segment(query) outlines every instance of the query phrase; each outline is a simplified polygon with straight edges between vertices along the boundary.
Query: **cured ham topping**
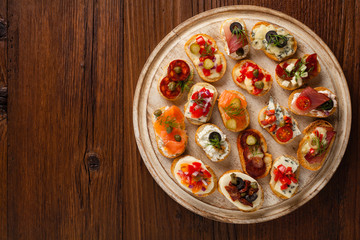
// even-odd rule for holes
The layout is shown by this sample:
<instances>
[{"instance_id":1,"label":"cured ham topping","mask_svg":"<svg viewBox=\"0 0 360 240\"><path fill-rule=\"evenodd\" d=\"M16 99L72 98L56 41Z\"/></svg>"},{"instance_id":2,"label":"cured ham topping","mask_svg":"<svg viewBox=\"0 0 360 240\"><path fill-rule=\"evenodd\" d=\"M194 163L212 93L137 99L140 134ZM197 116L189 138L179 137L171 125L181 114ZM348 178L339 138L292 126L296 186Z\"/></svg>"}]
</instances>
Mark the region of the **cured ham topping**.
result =
<instances>
[{"instance_id":1,"label":"cured ham topping","mask_svg":"<svg viewBox=\"0 0 360 240\"><path fill-rule=\"evenodd\" d=\"M199 118L203 116L207 116L212 106L211 101L212 103L213 94L209 90L204 87L202 89L196 92L191 96L192 104L189 109L192 118Z\"/></svg>"},{"instance_id":2,"label":"cured ham topping","mask_svg":"<svg viewBox=\"0 0 360 240\"><path fill-rule=\"evenodd\" d=\"M258 185L256 182L252 182L248 180L245 180L239 177L238 176L237 178L235 173L231 173L231 180L228 185L229 186L225 186L226 191L229 193L230 197L233 201L238 201L243 204L248 206L253 207L253 203L258 197L257 193L259 189Z\"/></svg>"},{"instance_id":3,"label":"cured ham topping","mask_svg":"<svg viewBox=\"0 0 360 240\"><path fill-rule=\"evenodd\" d=\"M260 143L260 138L258 134L252 131L246 130L245 130L240 139L240 144L243 150L243 156L245 160L246 170L246 171L250 176L255 178L260 176L264 174L266 170L266 166L264 160L264 152Z\"/></svg>"},{"instance_id":4,"label":"cured ham topping","mask_svg":"<svg viewBox=\"0 0 360 240\"><path fill-rule=\"evenodd\" d=\"M303 157L310 163L314 163L321 162L332 140L336 133L331 127L326 127L326 133L324 134L320 133L320 132L317 127L312 133L310 137L310 146L309 152Z\"/></svg>"},{"instance_id":5,"label":"cured ham topping","mask_svg":"<svg viewBox=\"0 0 360 240\"><path fill-rule=\"evenodd\" d=\"M230 22L225 22L224 25L224 30L226 41L228 45L229 51L230 54L236 52L237 50L242 48L248 44L247 37L246 38L245 32L242 28L241 24L240 23L237 23L241 25L234 29L233 27L233 31L232 32L230 28L231 24ZM241 30L240 27L240 26L241 26Z\"/></svg>"},{"instance_id":6,"label":"cured ham topping","mask_svg":"<svg viewBox=\"0 0 360 240\"><path fill-rule=\"evenodd\" d=\"M330 100L330 98L326 95L322 93L320 93L314 89L310 87L306 87L300 94L292 106L297 112L301 113L305 113L315 109Z\"/></svg>"},{"instance_id":7,"label":"cured ham topping","mask_svg":"<svg viewBox=\"0 0 360 240\"><path fill-rule=\"evenodd\" d=\"M181 183L192 190L193 193L198 193L200 190L205 192L208 186L211 182L211 178L212 176L210 172L202 167L202 164L198 162L194 162L191 164L185 163L181 164L180 170L177 173L181 180Z\"/></svg>"}]
</instances>

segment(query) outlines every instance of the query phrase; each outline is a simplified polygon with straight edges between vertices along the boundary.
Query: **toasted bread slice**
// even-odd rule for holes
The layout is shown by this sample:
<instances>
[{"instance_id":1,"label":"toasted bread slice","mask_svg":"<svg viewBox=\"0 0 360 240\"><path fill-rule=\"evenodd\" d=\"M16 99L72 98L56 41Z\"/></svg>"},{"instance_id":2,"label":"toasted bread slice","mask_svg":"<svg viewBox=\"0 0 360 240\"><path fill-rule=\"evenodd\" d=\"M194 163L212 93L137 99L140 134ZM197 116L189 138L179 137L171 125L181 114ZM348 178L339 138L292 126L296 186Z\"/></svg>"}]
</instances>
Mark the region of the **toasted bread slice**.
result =
<instances>
[{"instance_id":1,"label":"toasted bread slice","mask_svg":"<svg viewBox=\"0 0 360 240\"><path fill-rule=\"evenodd\" d=\"M161 96L167 100L171 101L175 101L181 98L183 95L185 91L182 88L179 94L174 98L170 98L164 95L161 90L160 87L162 81L167 75L167 70L171 62L169 62L163 71L164 71L164 74L158 80L157 89L160 95ZM185 62L189 66L190 70L190 74L185 82L186 81L190 83L191 82L192 82L194 74L194 70L191 64L187 61L183 59L175 59L177 60L181 60Z\"/></svg>"},{"instance_id":2,"label":"toasted bread slice","mask_svg":"<svg viewBox=\"0 0 360 240\"><path fill-rule=\"evenodd\" d=\"M235 65L232 71L232 77L235 84L241 88L247 90L247 92L255 96L262 96L269 92L271 88L273 81L271 74L270 74L264 69L254 62L250 60L242 60ZM264 77L261 81L265 84L264 85L263 91L258 94L254 94L254 91L255 87L253 86L251 80L249 86L245 84L245 82L246 80L242 82L237 81L237 77L238 78L240 74L240 70L243 66L243 65L247 63L248 62L256 65L260 68L264 75ZM270 77L270 81L266 81L266 75L269 75Z\"/></svg>"},{"instance_id":3,"label":"toasted bread slice","mask_svg":"<svg viewBox=\"0 0 360 240\"><path fill-rule=\"evenodd\" d=\"M258 210L262 205L264 201L264 195L263 190L261 186L256 180L249 176L243 173L239 170L231 170L226 172L219 178L218 185L218 191L228 200L242 211L246 212L250 212ZM236 177L240 177L244 180L246 180L257 183L259 189L257 193L258 197L257 198L253 203L253 207L244 204L239 201L238 200L234 201L231 199L230 195L225 188L225 186L228 186L230 181L231 181L231 175L232 173L236 174Z\"/></svg>"},{"instance_id":4,"label":"toasted bread slice","mask_svg":"<svg viewBox=\"0 0 360 240\"><path fill-rule=\"evenodd\" d=\"M204 34L197 34L193 36L185 43L185 44L184 48L187 55L193 63L201 79L202 79L207 82L215 82L221 79L224 75L226 71L226 59L223 53L219 51L215 41L211 36ZM198 36L203 36L203 38L210 40L212 43L212 47L216 48L214 54L219 56L222 67L222 68L218 75L218 76L215 77L205 76L204 72L203 72L201 67L199 67L198 63L200 55L196 55L190 52L190 45L194 42L195 42L197 37L200 37Z\"/></svg>"},{"instance_id":5,"label":"toasted bread slice","mask_svg":"<svg viewBox=\"0 0 360 240\"><path fill-rule=\"evenodd\" d=\"M224 48L227 55L231 58L235 60L240 60L244 58L248 55L250 48L250 42L248 38L248 35L245 23L243 19L239 18L232 18L225 20L222 24L220 28L220 36L224 43ZM230 52L227 41L226 39L224 26L228 21L230 25L231 24L234 22L239 22L242 26L245 33L246 34L244 34L247 40L248 44L243 47L243 51L245 52L241 55L239 55L235 52L230 54Z\"/></svg>"},{"instance_id":6,"label":"toasted bread slice","mask_svg":"<svg viewBox=\"0 0 360 240\"><path fill-rule=\"evenodd\" d=\"M290 193L283 193L278 191L275 186L277 184L277 180L275 183L275 176L274 171L276 164L281 162L285 167L284 163L292 167L296 167L296 171L294 172L296 180L298 181L300 172L300 168L298 160L294 157L289 155L284 155L275 159L271 169L270 174L271 178L269 183L270 187L274 194L283 199L288 199L295 195L298 190L298 187L296 183L291 183L290 190L289 188ZM291 164L291 162L290 161L286 162L284 161L287 160L289 159L295 163L296 164Z\"/></svg>"},{"instance_id":7,"label":"toasted bread slice","mask_svg":"<svg viewBox=\"0 0 360 240\"><path fill-rule=\"evenodd\" d=\"M235 132L239 132L245 129L249 126L250 120L250 116L248 111L245 106L245 109L244 107L245 123L243 127L238 127L235 129L231 129L227 127L226 123L227 119L226 118L226 114L225 110L221 107L219 103L218 102L218 107L220 114L221 115L224 126L230 131ZM242 99L246 101L246 100L245 96L241 93L237 91L233 90L228 90L228 91L236 94Z\"/></svg>"},{"instance_id":8,"label":"toasted bread slice","mask_svg":"<svg viewBox=\"0 0 360 240\"><path fill-rule=\"evenodd\" d=\"M200 160L188 155L182 157L180 157L174 160L171 166L171 171L173 176L177 181L182 188L198 197L205 197L213 193L217 187L217 178L214 172L210 167L206 165ZM180 176L178 174L179 171L181 171L181 164L193 164L191 163L196 162L201 163L201 168L207 170L211 175L211 181L206 187L205 191L204 192L201 188L198 192L193 192L192 189L182 183L181 180ZM197 173L200 174L202 173ZM205 186L204 184L203 187Z\"/></svg>"},{"instance_id":9,"label":"toasted bread slice","mask_svg":"<svg viewBox=\"0 0 360 240\"><path fill-rule=\"evenodd\" d=\"M295 85L291 84L291 82L289 84L289 86L284 86L283 83L285 81L290 81L292 80L285 80L279 77L275 69L275 78L277 82L280 86L281 87L287 90L294 90L301 87L302 86L307 83L312 79L314 78L320 73L321 69L319 62L318 62L316 70L311 72L308 79L303 79L301 85L297 84ZM297 59L289 59L287 60L282 62L277 65L280 65L281 67L286 63L290 65L290 64L294 64L299 60ZM306 54L301 58L307 58L309 55L310 54Z\"/></svg>"},{"instance_id":10,"label":"toasted bread slice","mask_svg":"<svg viewBox=\"0 0 360 240\"><path fill-rule=\"evenodd\" d=\"M246 130L241 132L238 137L237 144L238 149L239 153L239 156L242 168L245 173L256 179L265 178L263 177L267 176L270 170L272 163L272 155L268 153L267 152L267 144L265 139L261 133L255 129L248 129ZM247 170L246 165L246 161L244 157L244 149L241 145L241 141L240 143L241 137L247 132L252 132L256 133L259 137L261 147L264 153L263 161L264 161L266 171L261 175L257 177L254 176Z\"/></svg>"},{"instance_id":11,"label":"toasted bread slice","mask_svg":"<svg viewBox=\"0 0 360 240\"><path fill-rule=\"evenodd\" d=\"M160 136L156 133L155 129L154 129L157 146L157 147L159 151L164 157L169 158L175 158L179 156L185 152L186 146L188 142L188 137L186 134L185 144L184 142L185 147L184 147L183 151L177 154L172 155L168 153L164 147L164 145L163 141ZM154 127L154 124L157 119L157 118L154 113L152 115L152 121ZM166 106L160 108L157 110L161 110L163 113L166 109ZM183 130L185 130L185 123L180 128Z\"/></svg>"},{"instance_id":12,"label":"toasted bread slice","mask_svg":"<svg viewBox=\"0 0 360 240\"><path fill-rule=\"evenodd\" d=\"M266 55L268 57L273 60L278 61L282 61L289 58L293 55L294 55L297 49L297 42L294 36L287 30L281 27L277 27L274 25L267 22L261 21L263 22L259 22L254 25L251 32L250 37L252 44L253 48L262 50ZM265 39L265 35L264 38L257 40L261 43L261 47L260 48L256 47L255 46L257 42L255 42L256 39L253 37L255 36L254 31L255 30L261 26L262 25L267 26L272 25L275 29L276 30L280 29L284 29L285 32L283 33L287 33L290 34L293 38L293 43L291 48L292 52L290 54L280 58L281 57L277 56L273 53L268 50L266 50L265 46L262 45L262 39L263 41ZM279 49L278 47L274 46L274 48ZM289 44L289 39L288 42Z\"/></svg>"},{"instance_id":13,"label":"toasted bread slice","mask_svg":"<svg viewBox=\"0 0 360 240\"><path fill-rule=\"evenodd\" d=\"M195 125L200 125L205 123L209 121L212 115L213 109L215 105L217 97L218 97L218 93L216 89L213 85L206 83L198 83L194 85L193 85L188 94L188 98L186 103L184 107L185 116L187 120L191 123ZM193 118L191 118L191 114L189 111L189 105L191 102L191 98L194 92L198 91L204 87L212 91L213 93L213 97L211 103L211 107L209 112L205 120L200 119L200 120Z\"/></svg>"},{"instance_id":14,"label":"toasted bread slice","mask_svg":"<svg viewBox=\"0 0 360 240\"><path fill-rule=\"evenodd\" d=\"M295 114L304 116L321 118L325 118L331 115L336 111L337 105L336 106L337 102L336 96L333 92L328 89L324 87L316 87L315 90L319 92L320 91L326 91L330 94L326 95L331 99L332 99L334 103L334 107L329 111L323 110L315 110L316 112L313 110L307 113L299 113L292 107L292 103L294 99L296 93L300 93L305 89L300 89L293 91L289 97L288 102L289 110ZM335 96L333 100L331 96Z\"/></svg>"},{"instance_id":15,"label":"toasted bread slice","mask_svg":"<svg viewBox=\"0 0 360 240\"><path fill-rule=\"evenodd\" d=\"M200 126L197 130L195 134L195 141L198 146L202 148L206 155L211 161L215 162L219 162L224 160L229 156L231 148L229 140L227 139L225 134L223 133L219 127L214 124L208 123ZM220 145L221 149L216 147L211 145L209 138L209 135L213 132L217 132L219 133L221 137Z\"/></svg>"},{"instance_id":16,"label":"toasted bread slice","mask_svg":"<svg viewBox=\"0 0 360 240\"><path fill-rule=\"evenodd\" d=\"M333 136L325 152L320 161L313 163L308 162L305 158L306 153L305 153L301 150L306 147L305 145L309 143L311 141L310 136L313 131L318 127L325 127L332 128L333 130L333 126L328 122L323 120L318 120L311 123L305 128L303 132L305 136L303 138L299 143L299 147L297 151L297 156L301 165L305 168L309 170L316 171L320 169L323 165L327 157L331 150L331 149L336 137L336 134Z\"/></svg>"}]
</instances>

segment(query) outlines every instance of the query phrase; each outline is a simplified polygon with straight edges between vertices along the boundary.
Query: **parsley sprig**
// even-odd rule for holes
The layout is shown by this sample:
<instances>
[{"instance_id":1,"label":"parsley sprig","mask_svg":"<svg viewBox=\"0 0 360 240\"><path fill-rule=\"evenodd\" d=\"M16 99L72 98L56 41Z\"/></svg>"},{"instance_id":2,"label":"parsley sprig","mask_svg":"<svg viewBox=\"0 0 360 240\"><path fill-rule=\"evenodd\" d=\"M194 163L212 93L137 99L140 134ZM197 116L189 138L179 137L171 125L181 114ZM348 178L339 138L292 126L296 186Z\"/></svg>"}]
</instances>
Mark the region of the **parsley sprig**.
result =
<instances>
[{"instance_id":1,"label":"parsley sprig","mask_svg":"<svg viewBox=\"0 0 360 240\"><path fill-rule=\"evenodd\" d=\"M221 140L217 137L214 138L209 140L210 144L211 145L216 148L221 149L222 149L221 143L222 145L223 141L219 141Z\"/></svg>"},{"instance_id":2,"label":"parsley sprig","mask_svg":"<svg viewBox=\"0 0 360 240\"><path fill-rule=\"evenodd\" d=\"M236 107L234 103L231 103L230 105L224 108L225 113L230 117L236 116L240 116L244 114L245 111L244 108L242 108Z\"/></svg>"},{"instance_id":3,"label":"parsley sprig","mask_svg":"<svg viewBox=\"0 0 360 240\"><path fill-rule=\"evenodd\" d=\"M189 90L193 83L194 82L189 80L193 74L191 71L189 75L190 76L186 77L188 78L182 81L178 81L177 86L176 84L176 89L179 85L181 88L181 92L188 91L189 91Z\"/></svg>"}]
</instances>

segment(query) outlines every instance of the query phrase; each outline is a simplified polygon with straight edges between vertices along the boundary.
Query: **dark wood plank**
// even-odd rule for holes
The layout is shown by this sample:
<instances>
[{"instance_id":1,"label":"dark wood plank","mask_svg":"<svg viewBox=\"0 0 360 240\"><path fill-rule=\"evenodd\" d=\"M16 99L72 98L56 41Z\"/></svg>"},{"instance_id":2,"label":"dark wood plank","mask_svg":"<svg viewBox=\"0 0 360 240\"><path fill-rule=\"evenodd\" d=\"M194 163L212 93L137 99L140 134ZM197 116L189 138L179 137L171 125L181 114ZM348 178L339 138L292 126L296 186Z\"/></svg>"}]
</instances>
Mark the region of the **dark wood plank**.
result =
<instances>
[{"instance_id":1,"label":"dark wood plank","mask_svg":"<svg viewBox=\"0 0 360 240\"><path fill-rule=\"evenodd\" d=\"M92 13L83 2L45 1L9 1L9 33L10 47L8 51L9 72L8 77L9 92L8 123L8 239L88 239L89 219L91 204L89 200L90 190L89 174L83 161L86 152L87 128L87 109L91 87L89 80L85 78L86 65L84 66L87 52L86 43L87 39L86 20Z\"/></svg>"},{"instance_id":2,"label":"dark wood plank","mask_svg":"<svg viewBox=\"0 0 360 240\"><path fill-rule=\"evenodd\" d=\"M7 0L0 0L0 230L0 239L7 239L7 173L7 133L7 92L7 38Z\"/></svg>"}]
</instances>

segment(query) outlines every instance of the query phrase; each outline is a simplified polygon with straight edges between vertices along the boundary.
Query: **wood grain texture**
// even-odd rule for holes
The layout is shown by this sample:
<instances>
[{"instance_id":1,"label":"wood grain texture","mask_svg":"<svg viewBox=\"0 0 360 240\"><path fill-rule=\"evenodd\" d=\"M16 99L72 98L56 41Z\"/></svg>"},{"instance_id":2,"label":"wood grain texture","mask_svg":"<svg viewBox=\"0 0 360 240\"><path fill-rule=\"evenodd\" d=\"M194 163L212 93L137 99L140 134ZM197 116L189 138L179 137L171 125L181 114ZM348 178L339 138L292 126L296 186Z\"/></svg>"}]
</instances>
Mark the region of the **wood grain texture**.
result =
<instances>
[{"instance_id":1,"label":"wood grain texture","mask_svg":"<svg viewBox=\"0 0 360 240\"><path fill-rule=\"evenodd\" d=\"M138 0L115 1L111 0L70 1L0 0L0 13L8 21L8 33L7 46L0 47L0 60L7 64L6 78L9 91L7 129L0 123L0 239L225 239L360 239L360 213L359 162L360 130L358 125L360 88L360 31L360 0L293 1L249 0L245 1L221 0L156 1ZM151 52L166 34L183 21L201 12L217 7L234 4L253 4L281 11L303 22L321 37L334 53L343 68L349 86L352 103L353 122L349 145L343 160L335 174L327 185L316 197L296 211L279 219L260 224L238 225L221 223L207 219L192 213L175 202L156 184L143 163L135 143L131 112L136 83L142 68Z\"/></svg>"}]
</instances>

